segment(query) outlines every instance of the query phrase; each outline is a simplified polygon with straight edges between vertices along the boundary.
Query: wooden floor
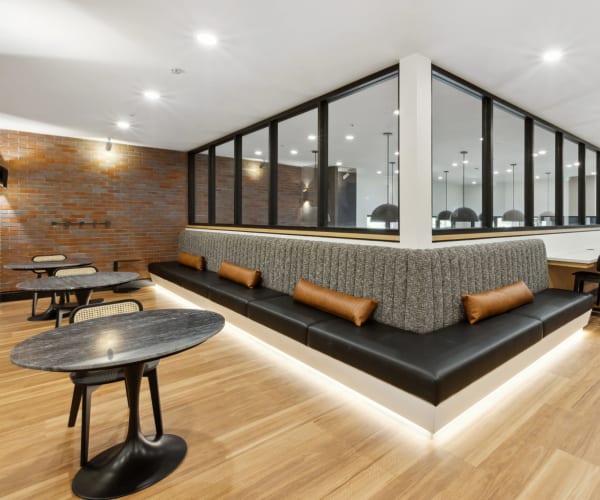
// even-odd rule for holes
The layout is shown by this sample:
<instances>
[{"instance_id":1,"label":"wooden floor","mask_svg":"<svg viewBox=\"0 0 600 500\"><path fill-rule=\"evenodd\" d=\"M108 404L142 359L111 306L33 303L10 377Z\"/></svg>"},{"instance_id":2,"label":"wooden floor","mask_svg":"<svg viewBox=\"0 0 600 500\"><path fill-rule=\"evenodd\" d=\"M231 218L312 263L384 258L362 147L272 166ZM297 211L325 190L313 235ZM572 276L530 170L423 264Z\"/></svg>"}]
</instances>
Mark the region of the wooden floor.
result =
<instances>
[{"instance_id":1,"label":"wooden floor","mask_svg":"<svg viewBox=\"0 0 600 500\"><path fill-rule=\"evenodd\" d=\"M554 356L550 362L526 374L518 385L458 426L432 438L397 419L383 413L271 351L229 326L202 346L161 361L159 375L165 431L183 436L190 447L182 465L168 478L131 498L181 499L210 498L280 498L316 499L321 498L530 499L600 498L600 321L594 317L589 327ZM18 342L53 326L49 322L37 323L25 321L31 302L0 303L0 498L38 499L71 498L70 481L78 469L79 425L71 429L66 426L72 387L66 374L32 371L9 364L9 350ZM114 384L95 391L92 406L91 456L122 440L125 436L127 411L123 384ZM131 294L143 302L146 309L182 306L155 286ZM153 432L150 402L146 382L142 387L142 424L147 433ZM108 300L125 296L108 293L97 294Z\"/></svg>"}]
</instances>

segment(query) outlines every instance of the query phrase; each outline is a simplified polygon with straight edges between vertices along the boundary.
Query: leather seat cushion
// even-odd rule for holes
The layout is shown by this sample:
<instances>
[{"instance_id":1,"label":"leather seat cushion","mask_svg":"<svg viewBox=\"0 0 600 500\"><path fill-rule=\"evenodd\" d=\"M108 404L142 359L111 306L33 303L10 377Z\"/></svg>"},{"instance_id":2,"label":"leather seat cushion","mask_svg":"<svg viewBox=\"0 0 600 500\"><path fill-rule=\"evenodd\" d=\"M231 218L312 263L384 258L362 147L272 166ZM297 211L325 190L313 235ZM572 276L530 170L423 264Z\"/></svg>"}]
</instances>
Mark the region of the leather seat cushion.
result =
<instances>
[{"instance_id":1,"label":"leather seat cushion","mask_svg":"<svg viewBox=\"0 0 600 500\"><path fill-rule=\"evenodd\" d=\"M551 333L570 321L583 314L592 308L594 301L593 296L586 294L580 294L569 290L553 289L546 289L535 295L535 299L532 303L524 305L512 310L507 314L522 315L538 319L542 322L543 326L544 336Z\"/></svg>"},{"instance_id":2,"label":"leather seat cushion","mask_svg":"<svg viewBox=\"0 0 600 500\"><path fill-rule=\"evenodd\" d=\"M287 295L281 295L283 296L252 302L248 305L248 317L253 320L258 322L304 344L307 342L307 330L310 325L321 322L336 319L336 316L294 301L292 297Z\"/></svg>"},{"instance_id":3,"label":"leather seat cushion","mask_svg":"<svg viewBox=\"0 0 600 500\"><path fill-rule=\"evenodd\" d=\"M150 272L194 292L204 296L208 296L208 290L220 281L216 273L209 271L199 271L176 262L163 262L159 263L153 263L149 264L148 268Z\"/></svg>"},{"instance_id":4,"label":"leather seat cushion","mask_svg":"<svg viewBox=\"0 0 600 500\"><path fill-rule=\"evenodd\" d=\"M282 296L282 293L271 289L262 287L250 288L238 283L232 282L224 278L217 277L218 281L211 284L208 288L208 298L243 315L248 315L248 304L258 300L268 299L274 297Z\"/></svg>"},{"instance_id":5,"label":"leather seat cushion","mask_svg":"<svg viewBox=\"0 0 600 500\"><path fill-rule=\"evenodd\" d=\"M430 334L419 335L375 322L368 322L361 327L356 327L344 320L338 319L309 326L307 340L309 346L436 405L532 345L542 338L542 323L538 320L524 316L502 314L472 325L462 322L436 331Z\"/></svg>"}]
</instances>

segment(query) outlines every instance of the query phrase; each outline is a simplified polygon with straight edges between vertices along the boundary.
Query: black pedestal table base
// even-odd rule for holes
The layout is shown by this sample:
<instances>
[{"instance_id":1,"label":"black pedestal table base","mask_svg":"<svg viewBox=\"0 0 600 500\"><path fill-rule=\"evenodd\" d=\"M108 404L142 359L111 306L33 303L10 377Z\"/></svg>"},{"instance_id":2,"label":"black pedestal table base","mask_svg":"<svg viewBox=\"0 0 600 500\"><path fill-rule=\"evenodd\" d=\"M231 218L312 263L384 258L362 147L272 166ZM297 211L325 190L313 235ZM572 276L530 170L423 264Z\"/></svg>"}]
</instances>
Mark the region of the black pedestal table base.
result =
<instances>
[{"instance_id":1,"label":"black pedestal table base","mask_svg":"<svg viewBox=\"0 0 600 500\"><path fill-rule=\"evenodd\" d=\"M125 442L110 448L95 457L79 470L72 482L72 490L79 497L89 499L101 499L122 497L148 487L164 478L177 468L186 455L187 445L183 439L174 435L164 435L154 442L141 434L139 422L139 395L144 363L137 363L125 367L125 380L129 405L129 418L128 433Z\"/></svg>"}]
</instances>

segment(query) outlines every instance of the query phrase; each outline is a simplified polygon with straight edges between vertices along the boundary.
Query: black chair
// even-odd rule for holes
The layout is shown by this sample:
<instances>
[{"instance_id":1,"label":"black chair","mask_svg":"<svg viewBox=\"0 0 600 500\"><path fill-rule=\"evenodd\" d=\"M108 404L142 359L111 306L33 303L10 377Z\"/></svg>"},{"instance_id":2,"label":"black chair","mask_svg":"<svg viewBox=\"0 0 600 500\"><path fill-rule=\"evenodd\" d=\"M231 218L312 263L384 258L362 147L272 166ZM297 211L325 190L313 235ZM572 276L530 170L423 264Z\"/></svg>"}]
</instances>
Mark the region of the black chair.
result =
<instances>
[{"instance_id":1,"label":"black chair","mask_svg":"<svg viewBox=\"0 0 600 500\"><path fill-rule=\"evenodd\" d=\"M62 254L49 254L45 255L37 255L32 257L32 262L62 261L67 259L66 255ZM38 292L34 292L33 296L32 305L32 312L31 316L34 317L36 316L36 311L38 300ZM36 274L37 278L40 278L46 274L46 271L43 269L35 269L32 271Z\"/></svg>"},{"instance_id":2,"label":"black chair","mask_svg":"<svg viewBox=\"0 0 600 500\"><path fill-rule=\"evenodd\" d=\"M86 371L71 372L70 377L74 385L74 389L69 418L68 427L74 427L81 400L82 414L81 449L80 462L81 466L87 465L88 453L89 433L91 406L91 396L93 391L102 385L124 380L124 368L116 368ZM132 299L79 306L70 313L70 324L95 318L141 311L144 309L139 301ZM145 364L143 374L148 379L152 403L156 431L155 439L159 439L163 433L157 375L158 360Z\"/></svg>"},{"instance_id":3,"label":"black chair","mask_svg":"<svg viewBox=\"0 0 600 500\"><path fill-rule=\"evenodd\" d=\"M583 293L584 286L586 282L595 283L600 286L600 257L599 255L596 265L596 272L590 271L580 271L573 273L574 277L574 291L579 293ZM596 306L600 306L600 290L596 288Z\"/></svg>"},{"instance_id":4,"label":"black chair","mask_svg":"<svg viewBox=\"0 0 600 500\"><path fill-rule=\"evenodd\" d=\"M55 327L57 328L61 326L63 316L64 317L71 313L79 304L76 302L71 302L69 292L64 292L60 294L60 298L53 307L56 313L56 318ZM58 277L93 274L99 271L95 266L81 266L79 267L59 269L55 272L54 276ZM93 299L90 303L96 303L103 302L103 299Z\"/></svg>"}]
</instances>

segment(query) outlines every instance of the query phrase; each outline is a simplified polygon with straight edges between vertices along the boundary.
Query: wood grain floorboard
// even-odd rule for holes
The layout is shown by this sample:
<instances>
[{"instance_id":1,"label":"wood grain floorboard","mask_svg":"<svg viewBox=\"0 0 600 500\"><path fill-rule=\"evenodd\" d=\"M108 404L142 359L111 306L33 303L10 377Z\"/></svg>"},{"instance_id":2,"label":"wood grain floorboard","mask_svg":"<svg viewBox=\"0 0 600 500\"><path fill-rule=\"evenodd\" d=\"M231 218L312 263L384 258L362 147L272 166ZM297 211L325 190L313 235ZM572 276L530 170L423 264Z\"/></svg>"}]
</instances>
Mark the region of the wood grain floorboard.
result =
<instances>
[{"instance_id":1,"label":"wood grain floorboard","mask_svg":"<svg viewBox=\"0 0 600 500\"><path fill-rule=\"evenodd\" d=\"M188 454L180 467L163 481L130 497L142 499L359 499L364 498L387 499L600 499L600 320L594 316L580 339L454 433L431 438L318 377L312 376L307 368L276 355L231 326L201 346L161 361L158 370L165 432L181 435L188 443ZM70 429L66 426L72 387L67 375L22 369L9 363L9 350L17 343L52 326L52 322L27 322L30 301L0 303L0 497L14 499L73 499L70 483L78 468L80 426ZM122 383L99 388L93 395L90 452L91 456L125 439L127 407ZM107 301L132 296L142 301L145 309L185 307L155 286L129 294L100 293ZM141 392L142 427L147 434L154 433L149 391L145 380Z\"/></svg>"}]
</instances>

